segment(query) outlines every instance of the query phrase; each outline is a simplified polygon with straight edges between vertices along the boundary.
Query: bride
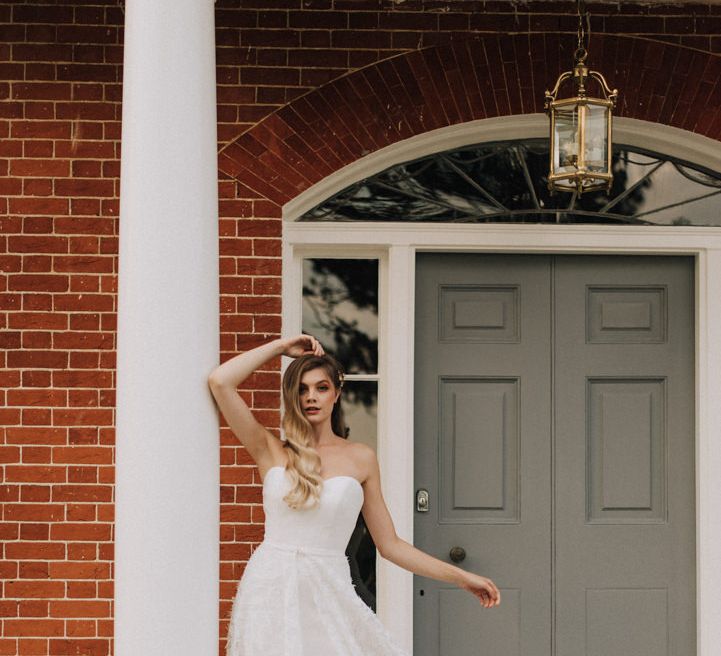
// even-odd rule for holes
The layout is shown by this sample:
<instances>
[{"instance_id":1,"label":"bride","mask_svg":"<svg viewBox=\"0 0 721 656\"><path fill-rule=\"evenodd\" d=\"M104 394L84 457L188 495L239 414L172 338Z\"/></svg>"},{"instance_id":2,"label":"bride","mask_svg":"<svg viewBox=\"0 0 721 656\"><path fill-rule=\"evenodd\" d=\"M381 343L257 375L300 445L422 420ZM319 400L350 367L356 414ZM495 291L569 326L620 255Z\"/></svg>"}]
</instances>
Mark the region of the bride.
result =
<instances>
[{"instance_id":1,"label":"bride","mask_svg":"<svg viewBox=\"0 0 721 656\"><path fill-rule=\"evenodd\" d=\"M231 614L227 650L228 656L263 656L311 653L379 656L404 654L352 587L345 550L360 510L380 556L415 574L454 584L476 596L484 608L500 604L500 591L489 579L430 556L397 536L381 491L380 473L376 454L369 445L348 441L340 401L344 377L338 361L325 353L317 338L303 334L291 338L274 340L232 358L215 369L208 378L210 389L227 423L257 465L262 478L265 519L265 539L253 553L240 580ZM294 359L283 375L283 436L281 440L258 422L237 390L238 385L266 362L283 354Z\"/></svg>"}]
</instances>

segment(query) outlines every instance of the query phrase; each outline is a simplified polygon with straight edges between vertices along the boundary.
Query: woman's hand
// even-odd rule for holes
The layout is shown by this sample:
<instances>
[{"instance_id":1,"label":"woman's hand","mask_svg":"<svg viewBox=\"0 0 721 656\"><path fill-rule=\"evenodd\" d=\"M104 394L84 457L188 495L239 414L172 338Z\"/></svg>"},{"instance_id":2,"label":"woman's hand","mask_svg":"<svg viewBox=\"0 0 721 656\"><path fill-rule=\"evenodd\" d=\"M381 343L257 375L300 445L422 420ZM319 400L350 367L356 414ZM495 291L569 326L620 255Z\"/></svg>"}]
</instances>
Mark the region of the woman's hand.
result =
<instances>
[{"instance_id":1,"label":"woman's hand","mask_svg":"<svg viewBox=\"0 0 721 656\"><path fill-rule=\"evenodd\" d=\"M324 351L319 341L313 336L305 334L301 334L283 341L283 350L282 354L294 358L304 355L312 354L313 355L324 355Z\"/></svg>"},{"instance_id":2,"label":"woman's hand","mask_svg":"<svg viewBox=\"0 0 721 656\"><path fill-rule=\"evenodd\" d=\"M501 598L500 592L494 583L488 578L470 572L464 571L464 576L459 585L462 589L467 590L476 596L484 607L487 608L500 604Z\"/></svg>"}]
</instances>

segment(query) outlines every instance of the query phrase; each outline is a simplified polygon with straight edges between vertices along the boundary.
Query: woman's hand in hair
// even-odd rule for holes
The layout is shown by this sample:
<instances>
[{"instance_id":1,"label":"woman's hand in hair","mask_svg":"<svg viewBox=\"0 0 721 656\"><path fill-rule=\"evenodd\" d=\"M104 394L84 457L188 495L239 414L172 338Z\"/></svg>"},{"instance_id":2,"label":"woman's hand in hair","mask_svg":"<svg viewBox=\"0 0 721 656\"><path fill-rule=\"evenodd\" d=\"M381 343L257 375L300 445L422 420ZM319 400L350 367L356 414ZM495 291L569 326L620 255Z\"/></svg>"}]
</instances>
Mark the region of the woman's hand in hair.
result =
<instances>
[{"instance_id":1,"label":"woman's hand in hair","mask_svg":"<svg viewBox=\"0 0 721 656\"><path fill-rule=\"evenodd\" d=\"M301 334L284 340L283 351L283 355L295 358L304 355L324 355L324 351L319 341L313 336L305 334Z\"/></svg>"}]
</instances>

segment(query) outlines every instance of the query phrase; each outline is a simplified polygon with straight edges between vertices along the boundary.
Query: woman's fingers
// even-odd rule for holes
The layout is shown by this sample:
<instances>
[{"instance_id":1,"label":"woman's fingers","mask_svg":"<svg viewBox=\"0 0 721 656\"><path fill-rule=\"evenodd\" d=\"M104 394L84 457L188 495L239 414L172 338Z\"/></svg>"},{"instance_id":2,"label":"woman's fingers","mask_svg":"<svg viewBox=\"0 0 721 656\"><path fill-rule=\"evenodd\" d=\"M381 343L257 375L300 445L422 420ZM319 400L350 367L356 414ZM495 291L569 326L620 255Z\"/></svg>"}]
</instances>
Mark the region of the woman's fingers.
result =
<instances>
[{"instance_id":1,"label":"woman's fingers","mask_svg":"<svg viewBox=\"0 0 721 656\"><path fill-rule=\"evenodd\" d=\"M310 335L303 335L309 340L309 346L308 351L314 354L319 356L324 354L324 351L319 341L314 337Z\"/></svg>"},{"instance_id":2,"label":"woman's fingers","mask_svg":"<svg viewBox=\"0 0 721 656\"><path fill-rule=\"evenodd\" d=\"M468 573L468 580L461 583L460 586L474 594L485 608L490 608L500 604L501 597L499 589L491 579L476 574Z\"/></svg>"},{"instance_id":3,"label":"woman's fingers","mask_svg":"<svg viewBox=\"0 0 721 656\"><path fill-rule=\"evenodd\" d=\"M500 604L500 592L495 584L490 579L486 579L486 587L481 588L479 596L485 608L489 608Z\"/></svg>"},{"instance_id":4,"label":"woman's fingers","mask_svg":"<svg viewBox=\"0 0 721 656\"><path fill-rule=\"evenodd\" d=\"M488 579L489 591L491 598L496 604L500 603L500 591L492 580Z\"/></svg>"},{"instance_id":5,"label":"woman's fingers","mask_svg":"<svg viewBox=\"0 0 721 656\"><path fill-rule=\"evenodd\" d=\"M493 599L496 604L500 603L500 592L496 585L491 581L489 580L490 591L492 599Z\"/></svg>"},{"instance_id":6,"label":"woman's fingers","mask_svg":"<svg viewBox=\"0 0 721 656\"><path fill-rule=\"evenodd\" d=\"M499 599L496 591L492 589L491 589L488 594L488 608L498 605L499 601Z\"/></svg>"},{"instance_id":7,"label":"woman's fingers","mask_svg":"<svg viewBox=\"0 0 721 656\"><path fill-rule=\"evenodd\" d=\"M325 351L319 341L312 335L302 333L291 340L291 345L301 350L301 353L297 353L297 355L304 354L311 354L320 356L325 354Z\"/></svg>"},{"instance_id":8,"label":"woman's fingers","mask_svg":"<svg viewBox=\"0 0 721 656\"><path fill-rule=\"evenodd\" d=\"M321 356L326 353L319 341L314 336L304 333L285 339L284 349L283 354L289 357L297 358L303 355L312 355Z\"/></svg>"},{"instance_id":9,"label":"woman's fingers","mask_svg":"<svg viewBox=\"0 0 721 656\"><path fill-rule=\"evenodd\" d=\"M324 351L319 341L315 338L313 338L313 347L315 355L319 355L319 356L324 354Z\"/></svg>"}]
</instances>

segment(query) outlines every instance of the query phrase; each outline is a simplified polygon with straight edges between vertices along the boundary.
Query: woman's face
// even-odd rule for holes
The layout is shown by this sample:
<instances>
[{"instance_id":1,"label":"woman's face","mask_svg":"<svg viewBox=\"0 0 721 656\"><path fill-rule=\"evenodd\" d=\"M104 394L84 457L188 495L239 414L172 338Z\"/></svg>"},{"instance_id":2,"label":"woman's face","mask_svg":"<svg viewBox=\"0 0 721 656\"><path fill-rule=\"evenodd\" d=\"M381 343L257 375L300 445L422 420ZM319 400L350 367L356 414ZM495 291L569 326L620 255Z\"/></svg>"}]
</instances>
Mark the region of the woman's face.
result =
<instances>
[{"instance_id":1,"label":"woman's face","mask_svg":"<svg viewBox=\"0 0 721 656\"><path fill-rule=\"evenodd\" d=\"M317 425L322 423L331 417L333 406L339 394L334 385L328 373L324 368L320 367L305 372L301 378L299 390L299 397L301 409L311 424Z\"/></svg>"}]
</instances>

